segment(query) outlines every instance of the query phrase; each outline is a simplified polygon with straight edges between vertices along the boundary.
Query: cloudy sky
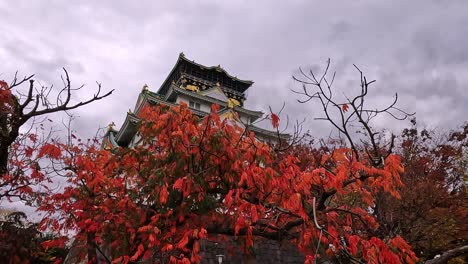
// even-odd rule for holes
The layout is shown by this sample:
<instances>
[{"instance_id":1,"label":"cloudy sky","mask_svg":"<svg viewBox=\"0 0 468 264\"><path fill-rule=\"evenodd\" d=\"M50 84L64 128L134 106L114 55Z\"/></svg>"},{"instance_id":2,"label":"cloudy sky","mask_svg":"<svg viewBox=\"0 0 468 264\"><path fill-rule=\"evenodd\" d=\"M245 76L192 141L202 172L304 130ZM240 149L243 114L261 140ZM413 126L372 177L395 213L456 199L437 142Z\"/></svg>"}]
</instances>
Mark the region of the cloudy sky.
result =
<instances>
[{"instance_id":1,"label":"cloudy sky","mask_svg":"<svg viewBox=\"0 0 468 264\"><path fill-rule=\"evenodd\" d=\"M86 84L85 89L77 95L76 100L83 100L95 91L97 81L107 90L116 89L110 98L73 112L79 116L75 127L84 138L93 134L113 120L120 127L129 108L133 108L137 97L143 85L148 84L151 90L156 91L172 68L180 52L199 63L210 66L219 64L234 76L256 81L249 93L247 108L266 111L270 105L277 110L286 102L285 112L292 119L308 118L307 127L317 134L327 134L331 127L312 119L321 113L312 102L306 105L297 103L298 96L290 91L301 87L291 79L299 68L319 70L328 58L332 58L332 67L337 73L336 91L350 95L358 85L359 77L352 64L356 64L372 79L377 79L368 101L378 106L390 101L393 94L398 91L401 101L399 106L410 112L415 112L421 124L433 127L453 127L467 120L468 108L468 6L467 0L453 1L373 1L369 0L335 1L167 1L4 1L0 2L0 62L0 78L9 81L17 69L20 75L35 74L42 84L60 85L61 67L67 67L74 85ZM408 125L386 120L376 124L383 127L398 127Z\"/></svg>"}]
</instances>

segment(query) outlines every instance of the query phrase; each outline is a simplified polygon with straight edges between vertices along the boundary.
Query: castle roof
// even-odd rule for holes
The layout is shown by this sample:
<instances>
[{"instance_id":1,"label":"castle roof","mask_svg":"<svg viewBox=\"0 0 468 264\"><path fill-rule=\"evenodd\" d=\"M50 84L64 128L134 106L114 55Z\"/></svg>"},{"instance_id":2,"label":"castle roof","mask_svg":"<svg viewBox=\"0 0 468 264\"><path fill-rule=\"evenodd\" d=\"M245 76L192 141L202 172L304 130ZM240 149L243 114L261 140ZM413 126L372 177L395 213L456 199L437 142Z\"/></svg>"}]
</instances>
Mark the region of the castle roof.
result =
<instances>
[{"instance_id":1,"label":"castle roof","mask_svg":"<svg viewBox=\"0 0 468 264\"><path fill-rule=\"evenodd\" d=\"M157 93L163 95L167 93L173 81L177 81L182 75L186 75L201 82L205 83L209 86L214 87L218 83L223 89L227 89L240 94L242 94L255 82L248 80L243 80L231 75L219 65L215 66L206 66L187 59L183 53L180 53L177 61L170 73L161 86Z\"/></svg>"}]
</instances>

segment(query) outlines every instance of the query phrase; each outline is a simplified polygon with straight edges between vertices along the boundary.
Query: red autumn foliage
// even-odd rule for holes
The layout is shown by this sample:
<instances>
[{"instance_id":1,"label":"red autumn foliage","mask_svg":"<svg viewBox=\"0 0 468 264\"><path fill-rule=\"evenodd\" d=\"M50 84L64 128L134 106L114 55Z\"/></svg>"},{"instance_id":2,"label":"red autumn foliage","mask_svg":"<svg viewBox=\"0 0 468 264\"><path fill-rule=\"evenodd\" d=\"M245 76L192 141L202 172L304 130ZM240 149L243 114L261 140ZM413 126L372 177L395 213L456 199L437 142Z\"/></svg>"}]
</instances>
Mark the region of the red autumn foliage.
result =
<instances>
[{"instance_id":1,"label":"red autumn foliage","mask_svg":"<svg viewBox=\"0 0 468 264\"><path fill-rule=\"evenodd\" d=\"M0 79L0 207L7 206L9 202L21 200L30 206L36 204L43 195L49 195L51 179L56 176L55 165L60 165L63 157L59 144L52 140L53 132L45 133L44 122L51 119L44 118L49 114L71 110L101 99L112 93L101 94L100 87L90 100L74 103L72 99L75 92L84 86L73 89L67 72L64 68L65 75L62 79L64 83L63 87L58 89L56 98L51 98L52 86L48 87L42 86L38 89L34 85L33 75L19 79L16 73L9 85L4 81ZM34 225L22 226L17 222L5 221L0 215L0 232L1 242L0 263L49 263L61 261L57 258L53 259L50 255L52 250L47 250L38 243L38 238L41 234ZM58 241L54 239L43 244L48 247L55 245ZM20 87L27 85L26 90ZM59 227L56 224L53 228Z\"/></svg>"},{"instance_id":2,"label":"red autumn foliage","mask_svg":"<svg viewBox=\"0 0 468 264\"><path fill-rule=\"evenodd\" d=\"M66 256L67 250L63 249L59 249L50 244L48 245L46 241L52 239L53 236L41 234L37 229L37 225L29 222L24 212L13 212L1 218L0 221L0 258L3 263L52 263L61 262ZM61 241L57 239L53 241Z\"/></svg>"},{"instance_id":3,"label":"red autumn foliage","mask_svg":"<svg viewBox=\"0 0 468 264\"><path fill-rule=\"evenodd\" d=\"M5 81L1 80L0 81L0 112L10 112L12 109L12 103L13 103L11 91L8 85Z\"/></svg>"},{"instance_id":4,"label":"red autumn foliage","mask_svg":"<svg viewBox=\"0 0 468 264\"><path fill-rule=\"evenodd\" d=\"M24 197L37 195L33 186L43 187L42 191L49 191L46 184L50 175L40 166L41 160L50 159L70 184L60 193L51 193L42 200L40 209L48 214L41 224L43 228L59 232L76 231L76 240L87 246L88 261L95 262L100 259L115 263L162 260L174 263L200 263L200 241L210 234L241 237L247 253L259 237L286 241L297 246L305 255L306 264L330 256L371 263L414 263L417 259L412 248L424 259L466 243L466 205L464 183L466 176L466 128L452 133L443 141L434 141L428 131L406 130L395 149L397 154L379 155L382 151L377 148L374 154L364 146L339 147L323 146L317 149L294 145L287 153L279 153L267 145L257 141L252 133L246 133L228 121L221 120L214 109L212 114L202 120L192 114L185 105L175 107L148 107L139 113L141 143L131 149L119 149L114 152L103 150L98 146L80 143L72 136L73 144L62 144L56 141L41 141L38 135L31 133L24 137L25 141L10 144L9 169L0 177L0 197ZM1 117L14 118L12 105L15 99L6 83L0 82ZM43 247L64 246L65 238L44 241ZM348 104L340 104L343 114L357 109L353 100ZM276 129L279 125L279 116L271 114L272 124Z\"/></svg>"},{"instance_id":5,"label":"red autumn foliage","mask_svg":"<svg viewBox=\"0 0 468 264\"><path fill-rule=\"evenodd\" d=\"M468 125L466 124L457 130L449 132L443 132L423 130L418 129L414 120L413 127L404 130L400 136L399 143L396 147L395 151L400 154L406 169L401 178L406 187L400 189L401 200L384 194L378 196L375 214L381 224L378 233L383 234L393 233L401 236L412 245L415 252L423 259L430 259L451 249L466 245L468 237L468 224L466 220L468 213L466 195L467 166L468 162L467 152L468 142Z\"/></svg>"},{"instance_id":6,"label":"red autumn foliage","mask_svg":"<svg viewBox=\"0 0 468 264\"><path fill-rule=\"evenodd\" d=\"M45 143L41 148L38 154L38 158L40 158L44 156L47 156L53 159L59 159L61 156L61 152L60 148L52 144L48 143Z\"/></svg>"},{"instance_id":7,"label":"red autumn foliage","mask_svg":"<svg viewBox=\"0 0 468 264\"><path fill-rule=\"evenodd\" d=\"M384 192L398 198L398 189L403 185L400 178L403 168L397 155L388 155L384 166L374 167L370 161L356 159L353 151L347 148L339 148L317 160L313 151L280 155L267 145L257 141L252 133L247 134L226 120L221 120L214 109L210 115L201 120L190 111L185 104L171 108L162 106L148 107L139 112L141 143L129 149L122 149L112 152L93 146L73 146L56 144L61 150L63 163L69 170L68 178L69 186L62 192L46 197L39 209L49 214L40 225L57 230L76 230L77 238L88 245L88 260L92 262L97 260L96 248L109 262L118 263L145 260L157 260L181 263L199 262L199 241L209 234L234 235L243 237L246 249L251 247L257 236L272 239L289 240L308 256L305 261L312 261L319 237L321 246L330 254L346 255L349 259L363 259L371 263L398 263L402 262L415 263L417 258L401 237L377 237L373 235L379 224L368 209L378 193ZM360 203L363 192L367 200ZM327 202L319 202L326 196Z\"/></svg>"},{"instance_id":8,"label":"red autumn foliage","mask_svg":"<svg viewBox=\"0 0 468 264\"><path fill-rule=\"evenodd\" d=\"M37 89L34 85L34 75L20 79L16 74L9 86L5 81L0 80L0 204L5 199L17 198L28 201L33 187L47 190L47 183L52 175L50 170L41 169L41 158L45 156L57 160L61 155L60 150L51 139L51 135L44 132L44 117L50 114L75 109L108 96L112 91L102 95L99 83L98 90L89 100L74 103L72 99L74 93L84 87L72 88L68 72L64 69L65 75L62 79L65 85L59 89L55 99L50 96L53 86ZM28 83L26 90L20 88ZM21 133L21 129L27 132Z\"/></svg>"}]
</instances>

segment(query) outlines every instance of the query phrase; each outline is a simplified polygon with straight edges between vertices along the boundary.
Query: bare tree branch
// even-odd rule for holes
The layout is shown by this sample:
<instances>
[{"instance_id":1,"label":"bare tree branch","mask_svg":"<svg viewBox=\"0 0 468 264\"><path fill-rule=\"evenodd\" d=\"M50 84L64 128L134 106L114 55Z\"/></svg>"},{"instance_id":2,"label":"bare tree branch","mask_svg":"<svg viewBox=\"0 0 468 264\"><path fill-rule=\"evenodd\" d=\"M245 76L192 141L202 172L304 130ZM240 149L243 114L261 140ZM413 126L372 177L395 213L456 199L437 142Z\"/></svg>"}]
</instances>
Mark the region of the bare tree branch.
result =
<instances>
[{"instance_id":1,"label":"bare tree branch","mask_svg":"<svg viewBox=\"0 0 468 264\"><path fill-rule=\"evenodd\" d=\"M450 259L467 254L468 254L468 245L466 245L459 247L445 252L439 257L435 258L431 260L426 261L425 264L440 264L447 263Z\"/></svg>"},{"instance_id":2,"label":"bare tree branch","mask_svg":"<svg viewBox=\"0 0 468 264\"><path fill-rule=\"evenodd\" d=\"M63 68L65 75L61 77L64 82L64 87L59 91L54 104L49 99L51 90L53 86L48 87L42 86L39 90L35 86L33 75L28 76L19 80L16 73L8 89L16 88L28 81L29 85L27 96L18 92L19 96L11 95L11 107L5 108L1 108L0 117L0 176L8 172L8 162L10 147L19 137L19 130L25 123L34 118L57 112L65 112L69 110L75 109L88 104L102 99L110 95L114 90L104 93L101 92L101 84L98 83L98 87L97 91L90 99L73 104L71 103L73 94L72 91L79 90L84 87L83 85L77 88L72 88L70 78L67 70ZM66 94L65 99L61 99L61 94Z\"/></svg>"},{"instance_id":3,"label":"bare tree branch","mask_svg":"<svg viewBox=\"0 0 468 264\"><path fill-rule=\"evenodd\" d=\"M332 86L336 75L334 72L329 82L327 77L330 67L330 59L328 59L324 70L319 80L311 69L308 75L300 68L301 77L293 76L293 79L302 84L302 91L293 91L297 94L304 95L305 99L297 100L301 103L305 103L317 98L322 106L325 117L317 117L316 120L325 120L329 122L338 130L340 134L344 135L351 147L357 160L361 158L358 151L356 143L351 134L350 129L355 121L361 126L371 146L371 150L367 151L368 157L374 166L378 166L382 165L382 160L391 153L393 146L392 142L384 155L381 153L382 146L379 145L376 136L380 133L373 130L370 124L371 119L380 114L385 113L398 120L403 120L415 114L408 113L395 106L398 100L398 96L396 93L392 102L386 107L379 109L371 109L366 107L365 99L368 94L370 85L376 82L375 80L369 81L362 71L355 65L354 66L360 74L360 92L353 97L349 98L345 95L346 102L339 102L334 98Z\"/></svg>"}]
</instances>

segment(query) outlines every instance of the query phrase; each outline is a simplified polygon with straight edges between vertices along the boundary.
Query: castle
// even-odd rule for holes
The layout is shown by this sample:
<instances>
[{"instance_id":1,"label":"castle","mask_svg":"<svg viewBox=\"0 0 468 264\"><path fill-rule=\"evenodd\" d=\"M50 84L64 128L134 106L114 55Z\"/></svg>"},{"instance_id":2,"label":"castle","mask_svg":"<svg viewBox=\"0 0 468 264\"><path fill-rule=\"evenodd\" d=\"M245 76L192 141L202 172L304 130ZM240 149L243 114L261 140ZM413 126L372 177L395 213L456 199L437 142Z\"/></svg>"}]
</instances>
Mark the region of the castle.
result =
<instances>
[{"instance_id":1,"label":"castle","mask_svg":"<svg viewBox=\"0 0 468 264\"><path fill-rule=\"evenodd\" d=\"M269 143L273 143L277 142L279 138L287 140L289 135L267 130L259 127L255 125L255 121L259 120L265 114L259 111L250 110L243 107L246 99L246 92L254 82L247 80L242 80L232 76L219 66L214 66L208 67L194 62L187 59L183 53L180 53L177 62L157 92L151 92L145 84L141 91L133 111L129 111L122 126L118 131L110 126L103 140L103 147L110 149L118 147L133 147L139 138L137 134L138 114L145 105L153 105L160 104L173 106L183 102L187 104L194 114L202 118L210 113L212 104L216 104L220 105L218 115L222 118L230 118L235 120L238 125L250 131L254 132L257 139Z\"/></svg>"}]
</instances>

